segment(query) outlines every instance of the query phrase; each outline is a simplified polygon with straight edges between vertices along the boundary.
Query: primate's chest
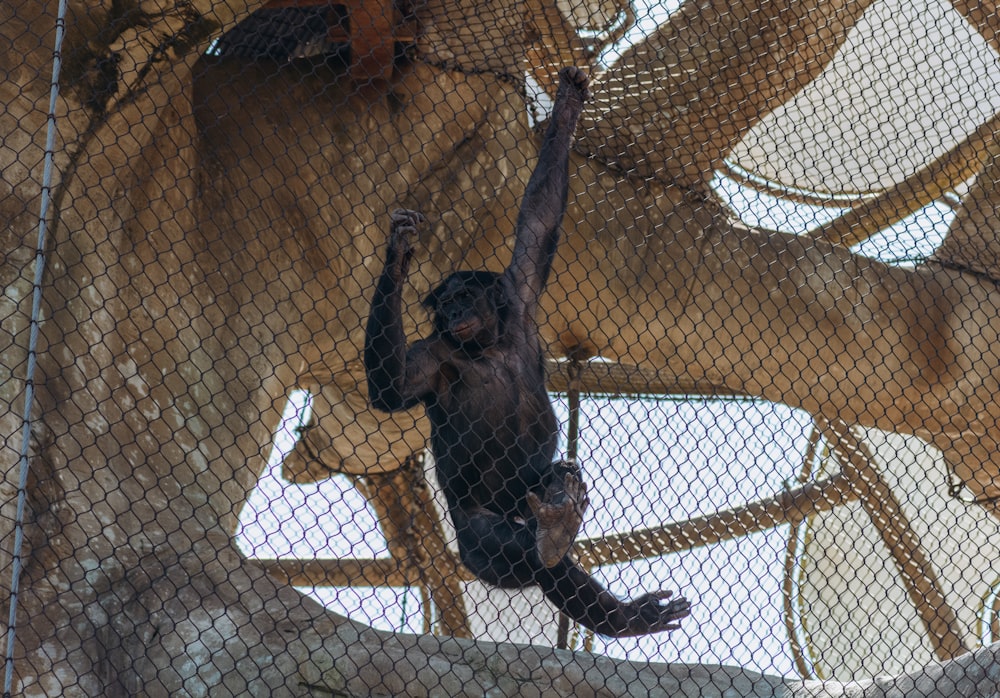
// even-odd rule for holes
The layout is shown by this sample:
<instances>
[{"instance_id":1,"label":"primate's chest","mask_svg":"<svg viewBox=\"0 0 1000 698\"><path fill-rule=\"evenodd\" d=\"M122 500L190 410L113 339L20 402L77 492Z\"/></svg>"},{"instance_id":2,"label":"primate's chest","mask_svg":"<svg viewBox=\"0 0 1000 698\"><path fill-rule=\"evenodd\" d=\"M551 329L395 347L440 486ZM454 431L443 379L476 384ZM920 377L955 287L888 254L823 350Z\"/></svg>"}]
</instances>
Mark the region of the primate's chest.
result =
<instances>
[{"instance_id":1,"label":"primate's chest","mask_svg":"<svg viewBox=\"0 0 1000 698\"><path fill-rule=\"evenodd\" d=\"M507 357L494 358L487 357L442 363L442 384L435 402L427 409L432 423L432 446L438 466L438 474L446 491L463 492L479 504L496 511L520 510L525 492L535 487L550 463L556 446L557 427L554 414L545 389L543 372L537 357L532 364Z\"/></svg>"},{"instance_id":2,"label":"primate's chest","mask_svg":"<svg viewBox=\"0 0 1000 698\"><path fill-rule=\"evenodd\" d=\"M448 393L453 399L453 408L469 415L498 412L510 412L512 407L520 402L526 386L523 376L523 367L517 362L498 359L467 359L452 362L445 371L446 380L450 383Z\"/></svg>"},{"instance_id":3,"label":"primate's chest","mask_svg":"<svg viewBox=\"0 0 1000 698\"><path fill-rule=\"evenodd\" d=\"M496 439L517 439L515 434L504 434L509 430L521 432L537 423L539 414L550 409L539 365L526 362L523 357L506 355L499 353L475 358L461 357L446 363L442 368L442 379L448 383L438 395L447 398L438 404L451 426L463 423L480 434L494 430Z\"/></svg>"}]
</instances>

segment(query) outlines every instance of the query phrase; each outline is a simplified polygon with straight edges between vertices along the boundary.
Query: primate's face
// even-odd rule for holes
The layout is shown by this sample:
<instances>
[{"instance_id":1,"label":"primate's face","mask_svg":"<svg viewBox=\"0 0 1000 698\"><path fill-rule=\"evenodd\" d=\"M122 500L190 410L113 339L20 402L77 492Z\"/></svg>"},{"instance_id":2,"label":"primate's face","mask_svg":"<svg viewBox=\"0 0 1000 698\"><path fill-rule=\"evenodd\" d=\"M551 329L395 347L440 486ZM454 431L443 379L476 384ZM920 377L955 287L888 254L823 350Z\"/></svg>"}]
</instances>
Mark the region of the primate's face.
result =
<instances>
[{"instance_id":1,"label":"primate's face","mask_svg":"<svg viewBox=\"0 0 1000 698\"><path fill-rule=\"evenodd\" d=\"M450 277L438 287L425 299L424 304L435 313L434 321L437 332L464 349L481 350L498 343L502 329L503 299L503 288L499 276L489 272L459 272Z\"/></svg>"}]
</instances>

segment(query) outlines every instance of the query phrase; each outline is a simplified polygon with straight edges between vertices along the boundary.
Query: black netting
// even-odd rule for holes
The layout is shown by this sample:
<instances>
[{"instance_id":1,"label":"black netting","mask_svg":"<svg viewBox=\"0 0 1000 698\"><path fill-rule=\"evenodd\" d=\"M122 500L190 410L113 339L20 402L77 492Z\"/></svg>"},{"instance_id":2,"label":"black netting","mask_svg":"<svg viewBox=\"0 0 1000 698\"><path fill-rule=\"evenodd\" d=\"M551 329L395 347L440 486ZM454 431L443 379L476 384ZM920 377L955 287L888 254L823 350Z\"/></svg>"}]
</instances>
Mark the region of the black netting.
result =
<instances>
[{"instance_id":1,"label":"black netting","mask_svg":"<svg viewBox=\"0 0 1000 698\"><path fill-rule=\"evenodd\" d=\"M6 600L4 693L35 696L578 695L995 696L1000 688L1000 276L999 43L994 6L916 1L649 2L645 0L437 0L81 2L12 0L1 7L0 211L5 221L0 262L0 598Z\"/></svg>"}]
</instances>

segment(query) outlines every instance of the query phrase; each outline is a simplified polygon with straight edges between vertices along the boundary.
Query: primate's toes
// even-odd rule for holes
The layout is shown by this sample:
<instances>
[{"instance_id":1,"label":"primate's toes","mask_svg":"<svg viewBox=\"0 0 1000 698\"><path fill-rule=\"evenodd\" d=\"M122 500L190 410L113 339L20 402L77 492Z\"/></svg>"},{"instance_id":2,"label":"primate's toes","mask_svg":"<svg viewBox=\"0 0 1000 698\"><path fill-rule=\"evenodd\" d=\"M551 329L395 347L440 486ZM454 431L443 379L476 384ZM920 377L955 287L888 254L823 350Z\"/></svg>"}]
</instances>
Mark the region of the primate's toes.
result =
<instances>
[{"instance_id":1,"label":"primate's toes","mask_svg":"<svg viewBox=\"0 0 1000 698\"><path fill-rule=\"evenodd\" d=\"M564 489L567 497L576 504L579 515L582 517L589 505L589 498L587 495L587 484L577 476L573 474L566 474L564 481Z\"/></svg>"},{"instance_id":2,"label":"primate's toes","mask_svg":"<svg viewBox=\"0 0 1000 698\"><path fill-rule=\"evenodd\" d=\"M571 497L563 497L561 502L542 501L533 493L528 493L528 504L534 514L537 523L536 540L536 548L543 565L547 568L553 567L566 555L573 544L582 524L582 511L577 500Z\"/></svg>"}]
</instances>

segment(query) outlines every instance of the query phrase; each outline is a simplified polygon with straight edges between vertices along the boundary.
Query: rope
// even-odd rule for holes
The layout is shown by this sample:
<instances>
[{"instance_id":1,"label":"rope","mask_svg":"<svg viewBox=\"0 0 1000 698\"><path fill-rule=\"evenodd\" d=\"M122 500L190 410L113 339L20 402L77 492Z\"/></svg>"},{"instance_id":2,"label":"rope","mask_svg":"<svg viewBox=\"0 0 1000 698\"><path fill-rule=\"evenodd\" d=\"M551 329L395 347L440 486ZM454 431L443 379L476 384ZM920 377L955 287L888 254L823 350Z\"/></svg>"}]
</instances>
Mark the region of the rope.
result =
<instances>
[{"instance_id":1,"label":"rope","mask_svg":"<svg viewBox=\"0 0 1000 698\"><path fill-rule=\"evenodd\" d=\"M29 464L28 456L31 431L31 414L34 398L34 387L33 383L37 361L37 348L42 297L42 282L44 274L46 222L51 197L56 133L56 111L59 88L58 83L61 64L61 47L63 42L67 9L67 0L60 0L56 17L52 70L41 193L30 321L25 383L25 396L22 417L22 435L19 454L19 471L15 519L7 638L5 651L5 669L3 693L5 698L11 695L14 670L14 647L19 588L19 582L23 568L21 554L24 536L23 526Z\"/></svg>"}]
</instances>

